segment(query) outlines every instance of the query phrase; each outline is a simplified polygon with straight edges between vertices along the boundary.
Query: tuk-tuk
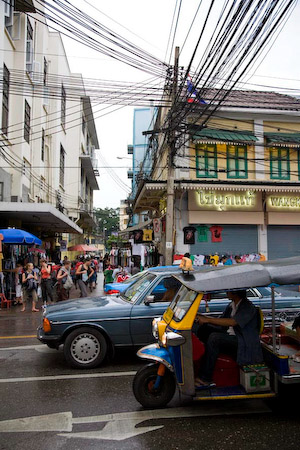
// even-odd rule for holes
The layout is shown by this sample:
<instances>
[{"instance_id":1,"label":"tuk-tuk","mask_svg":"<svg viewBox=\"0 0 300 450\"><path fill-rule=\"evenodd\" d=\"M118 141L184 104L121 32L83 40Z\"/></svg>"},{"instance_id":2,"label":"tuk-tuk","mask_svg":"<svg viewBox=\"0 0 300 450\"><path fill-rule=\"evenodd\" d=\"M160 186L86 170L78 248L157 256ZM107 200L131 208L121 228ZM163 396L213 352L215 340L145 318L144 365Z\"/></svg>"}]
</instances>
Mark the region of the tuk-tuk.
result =
<instances>
[{"instance_id":1,"label":"tuk-tuk","mask_svg":"<svg viewBox=\"0 0 300 450\"><path fill-rule=\"evenodd\" d=\"M299 349L300 343L299 338L289 322L279 324L275 320L275 303L274 286L293 284L300 284L300 257L279 260L219 267L187 274L172 275L181 283L181 287L163 316L153 320L153 334L158 342L138 350L138 356L151 362L136 373L133 383L133 391L136 398L141 405L148 408L163 407L173 398L177 384L181 396L189 397L195 400L219 400L275 397L278 393L278 384L300 383L300 365L292 357ZM240 367L230 355L219 354L213 376L214 385L198 392L195 388L195 381L201 362L201 352L197 352L198 337L192 331L200 303L207 294L223 291L231 291L266 286L272 286L272 323L264 326L262 313L258 311L258 326L264 361L260 364L251 364Z\"/></svg>"}]
</instances>

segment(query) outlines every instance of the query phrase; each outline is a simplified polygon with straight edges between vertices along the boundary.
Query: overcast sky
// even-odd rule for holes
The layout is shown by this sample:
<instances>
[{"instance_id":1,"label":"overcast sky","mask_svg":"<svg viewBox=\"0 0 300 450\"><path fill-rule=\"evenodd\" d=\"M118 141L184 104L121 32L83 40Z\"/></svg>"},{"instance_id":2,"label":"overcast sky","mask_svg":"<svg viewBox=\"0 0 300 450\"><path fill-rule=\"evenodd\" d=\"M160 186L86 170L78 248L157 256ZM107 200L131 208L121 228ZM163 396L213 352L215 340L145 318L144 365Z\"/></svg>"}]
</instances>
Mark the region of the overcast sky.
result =
<instances>
[{"instance_id":1,"label":"overcast sky","mask_svg":"<svg viewBox=\"0 0 300 450\"><path fill-rule=\"evenodd\" d=\"M77 6L96 19L154 55L165 60L165 56L174 7L176 0L111 0L107 2L89 2L132 32L126 30L89 5L85 0L72 0ZM300 19L300 6L299 1L277 39L263 59L262 63L250 71L253 76L247 76L246 82L256 84L295 88L300 92L300 66L299 59L300 37L299 29ZM130 182L127 178L127 170L130 166L130 160L127 154L127 145L132 143L133 113L133 107L126 107L103 117L96 118L101 114L102 105L93 107L100 147L100 151L119 177L130 187ZM104 56L77 43L68 38L63 38L72 72L82 72L83 77L136 82L146 80L150 76ZM126 198L127 194L115 183L105 169L101 168L99 180L100 191L94 193L94 207L118 207L121 199ZM187 32L200 0L183 0L179 22L175 41L175 45L182 46ZM192 31L180 58L180 65L187 64L197 40L201 22L205 8L210 2L203 1L203 11L198 16ZM217 9L212 17L211 28L216 20L218 13ZM257 89L256 85L248 85L244 87ZM222 5L223 1L217 0L217 4ZM122 161L116 157L125 157ZM126 168L118 168L114 166L123 166ZM170 58L167 54L167 63Z\"/></svg>"}]
</instances>

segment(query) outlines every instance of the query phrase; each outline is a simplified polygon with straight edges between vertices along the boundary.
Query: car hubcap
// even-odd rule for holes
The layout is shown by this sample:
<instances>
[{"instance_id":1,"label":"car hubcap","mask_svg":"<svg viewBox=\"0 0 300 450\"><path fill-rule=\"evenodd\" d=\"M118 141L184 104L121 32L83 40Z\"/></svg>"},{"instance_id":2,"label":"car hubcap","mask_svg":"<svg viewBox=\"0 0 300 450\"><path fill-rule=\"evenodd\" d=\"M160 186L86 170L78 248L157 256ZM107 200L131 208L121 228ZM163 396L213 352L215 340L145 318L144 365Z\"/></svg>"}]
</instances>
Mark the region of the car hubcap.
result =
<instances>
[{"instance_id":1,"label":"car hubcap","mask_svg":"<svg viewBox=\"0 0 300 450\"><path fill-rule=\"evenodd\" d=\"M91 334L85 333L77 336L73 341L71 347L71 354L75 361L84 364L90 363L94 361L98 356L100 352L100 344L97 338Z\"/></svg>"}]
</instances>

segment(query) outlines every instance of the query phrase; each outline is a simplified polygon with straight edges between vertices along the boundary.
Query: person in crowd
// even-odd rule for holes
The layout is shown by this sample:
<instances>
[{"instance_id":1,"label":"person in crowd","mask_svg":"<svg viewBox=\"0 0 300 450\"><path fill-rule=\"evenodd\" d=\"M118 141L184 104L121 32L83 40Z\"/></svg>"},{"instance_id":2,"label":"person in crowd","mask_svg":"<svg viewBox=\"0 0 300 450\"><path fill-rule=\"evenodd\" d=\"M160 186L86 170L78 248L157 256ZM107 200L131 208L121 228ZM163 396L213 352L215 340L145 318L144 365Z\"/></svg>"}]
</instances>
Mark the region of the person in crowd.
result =
<instances>
[{"instance_id":1,"label":"person in crowd","mask_svg":"<svg viewBox=\"0 0 300 450\"><path fill-rule=\"evenodd\" d=\"M109 283L114 282L113 275L113 270L111 266L108 266L108 268L104 270L104 281L103 286L105 286L105 284Z\"/></svg>"},{"instance_id":2,"label":"person in crowd","mask_svg":"<svg viewBox=\"0 0 300 450\"><path fill-rule=\"evenodd\" d=\"M116 282L119 283L123 282L129 278L129 276L125 270L125 269L122 268L120 272L118 273Z\"/></svg>"},{"instance_id":3,"label":"person in crowd","mask_svg":"<svg viewBox=\"0 0 300 450\"><path fill-rule=\"evenodd\" d=\"M204 388L213 385L212 378L215 365L219 354L224 351L234 357L239 365L246 365L260 363L264 360L260 343L257 309L247 298L245 290L227 292L227 296L231 301L220 318L216 318L200 315L196 316L196 320L200 325L205 324L213 325L212 331L208 336L203 364L201 366L200 375L195 381L196 388Z\"/></svg>"},{"instance_id":4,"label":"person in crowd","mask_svg":"<svg viewBox=\"0 0 300 450\"><path fill-rule=\"evenodd\" d=\"M32 263L27 263L25 267L25 271L22 275L22 280L23 302L23 307L21 311L24 312L26 307L26 303L27 303L30 296L32 297L32 312L36 312L40 311L36 308L36 304L38 300L37 293L37 281L38 281L36 272L34 272L34 267Z\"/></svg>"},{"instance_id":5,"label":"person in crowd","mask_svg":"<svg viewBox=\"0 0 300 450\"><path fill-rule=\"evenodd\" d=\"M76 273L78 284L81 292L80 297L86 297L88 296L87 285L89 282L90 277L93 275L94 271L90 266L91 266L91 261L89 257L87 257L81 265L77 268Z\"/></svg>"},{"instance_id":6,"label":"person in crowd","mask_svg":"<svg viewBox=\"0 0 300 450\"><path fill-rule=\"evenodd\" d=\"M181 268L183 272L188 272L193 270L192 260L190 258L190 253L185 253L183 257L179 267Z\"/></svg>"},{"instance_id":7,"label":"person in crowd","mask_svg":"<svg viewBox=\"0 0 300 450\"><path fill-rule=\"evenodd\" d=\"M89 280L89 284L90 292L91 292L96 288L97 276L96 268L95 266L94 259L91 259L91 267L93 270L94 271L92 275Z\"/></svg>"},{"instance_id":8,"label":"person in crowd","mask_svg":"<svg viewBox=\"0 0 300 450\"><path fill-rule=\"evenodd\" d=\"M15 273L15 277L16 295L16 303L17 305L21 305L23 304L22 299L22 279L23 267L21 263L19 261L16 266Z\"/></svg>"},{"instance_id":9,"label":"person in crowd","mask_svg":"<svg viewBox=\"0 0 300 450\"><path fill-rule=\"evenodd\" d=\"M73 283L70 272L71 267L71 263L69 260L65 259L64 258L63 265L59 271L58 270L57 279L58 283L57 292L58 297L57 301L69 300L69 293Z\"/></svg>"},{"instance_id":10,"label":"person in crowd","mask_svg":"<svg viewBox=\"0 0 300 450\"><path fill-rule=\"evenodd\" d=\"M40 263L41 265L41 282L42 300L44 304L48 304L48 303L49 298L52 303L53 301L52 283L51 276L51 265L47 263L46 259L41 259Z\"/></svg>"},{"instance_id":11,"label":"person in crowd","mask_svg":"<svg viewBox=\"0 0 300 450\"><path fill-rule=\"evenodd\" d=\"M77 289L77 285L76 270L76 261L72 262L71 265L70 272L73 283L76 289Z\"/></svg>"},{"instance_id":12,"label":"person in crowd","mask_svg":"<svg viewBox=\"0 0 300 450\"><path fill-rule=\"evenodd\" d=\"M236 255L235 258L235 263L239 264L239 263L243 262L241 260L241 257L238 255Z\"/></svg>"},{"instance_id":13,"label":"person in crowd","mask_svg":"<svg viewBox=\"0 0 300 450\"><path fill-rule=\"evenodd\" d=\"M161 301L164 302L171 302L174 298L178 291L181 286L181 283L174 278L172 277L164 280L164 287L166 288L166 292L165 292L163 297Z\"/></svg>"},{"instance_id":14,"label":"person in crowd","mask_svg":"<svg viewBox=\"0 0 300 450\"><path fill-rule=\"evenodd\" d=\"M119 274L120 273L121 273L123 269L122 270L122 266L119 265L114 268L112 276L114 281L118 279L117 278Z\"/></svg>"}]
</instances>

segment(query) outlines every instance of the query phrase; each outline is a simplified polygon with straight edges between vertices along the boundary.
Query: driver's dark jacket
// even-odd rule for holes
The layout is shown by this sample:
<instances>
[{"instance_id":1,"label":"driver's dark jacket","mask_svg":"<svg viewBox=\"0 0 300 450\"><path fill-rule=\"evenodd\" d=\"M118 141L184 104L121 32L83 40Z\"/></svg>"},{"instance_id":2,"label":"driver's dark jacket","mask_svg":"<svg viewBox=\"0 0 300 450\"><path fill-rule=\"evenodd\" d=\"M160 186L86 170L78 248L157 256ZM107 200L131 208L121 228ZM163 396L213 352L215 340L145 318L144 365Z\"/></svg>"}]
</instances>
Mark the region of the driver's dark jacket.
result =
<instances>
[{"instance_id":1,"label":"driver's dark jacket","mask_svg":"<svg viewBox=\"0 0 300 450\"><path fill-rule=\"evenodd\" d=\"M259 315L257 308L247 299L242 299L238 306L236 313L232 318L237 322L237 325L233 327L238 341L237 362L239 365L243 365L259 363L263 362L263 358L259 334ZM226 308L221 317L230 318L232 309L230 303Z\"/></svg>"}]
</instances>

